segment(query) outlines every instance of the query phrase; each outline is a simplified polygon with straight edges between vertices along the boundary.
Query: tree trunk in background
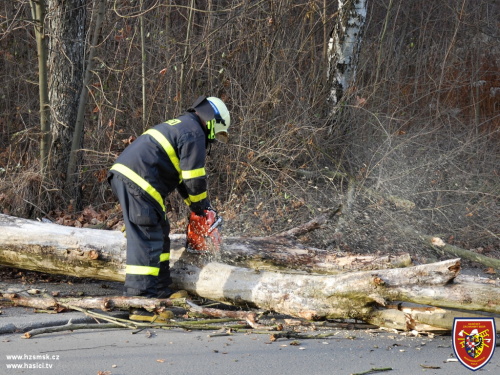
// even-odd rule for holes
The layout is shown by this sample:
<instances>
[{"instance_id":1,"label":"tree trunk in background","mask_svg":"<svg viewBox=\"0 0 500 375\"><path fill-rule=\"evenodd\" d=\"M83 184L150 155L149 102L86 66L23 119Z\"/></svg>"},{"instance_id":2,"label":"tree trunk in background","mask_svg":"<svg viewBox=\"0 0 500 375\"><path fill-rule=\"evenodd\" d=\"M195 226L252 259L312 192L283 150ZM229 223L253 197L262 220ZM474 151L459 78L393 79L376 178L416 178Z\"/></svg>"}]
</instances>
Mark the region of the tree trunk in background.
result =
<instances>
[{"instance_id":1,"label":"tree trunk in background","mask_svg":"<svg viewBox=\"0 0 500 375\"><path fill-rule=\"evenodd\" d=\"M45 29L44 25L45 13L45 1L40 0L30 2L33 17L35 24L35 32L37 44L38 66L39 86L40 126L41 130L40 153L40 170L43 176L45 175L46 171L48 155L49 151L50 135L49 108L47 66L47 46L45 36Z\"/></svg>"},{"instance_id":2,"label":"tree trunk in background","mask_svg":"<svg viewBox=\"0 0 500 375\"><path fill-rule=\"evenodd\" d=\"M182 63L181 68L179 83L179 102L182 103L183 94L185 82L185 77L187 72L190 66L187 62L190 52L190 37L193 25L194 1L195 0L191 0L189 8L189 16L187 22L187 28L185 41L185 45Z\"/></svg>"},{"instance_id":3,"label":"tree trunk in background","mask_svg":"<svg viewBox=\"0 0 500 375\"><path fill-rule=\"evenodd\" d=\"M70 156L67 167L65 189L69 195L78 198L79 194L78 167L79 163L79 151L82 145L84 130L84 117L88 96L88 86L90 82L93 66L93 61L103 19L104 20L106 0L100 0L95 7L96 18L94 31L88 54L88 59L85 71L81 90L78 103L77 116L72 139Z\"/></svg>"},{"instance_id":4,"label":"tree trunk in background","mask_svg":"<svg viewBox=\"0 0 500 375\"><path fill-rule=\"evenodd\" d=\"M144 14L144 0L140 0L140 6L141 14L139 18L141 53L141 80L142 102L142 119L143 129L147 129L147 118L148 118L146 101L147 103L146 76L147 55L146 50L146 36Z\"/></svg>"},{"instance_id":5,"label":"tree trunk in background","mask_svg":"<svg viewBox=\"0 0 500 375\"><path fill-rule=\"evenodd\" d=\"M52 146L51 144L50 163L51 177L55 186L61 193L64 189L65 176L70 155L71 147L77 116L79 99L83 84L85 38L86 0L48 0L47 14L50 32L48 65L49 69L49 96L51 108ZM78 202L78 195L74 197Z\"/></svg>"},{"instance_id":6,"label":"tree trunk in background","mask_svg":"<svg viewBox=\"0 0 500 375\"><path fill-rule=\"evenodd\" d=\"M367 0L339 0L339 9L335 26L331 34L328 49L328 61L329 65L328 74L331 82L330 101L335 108L344 95L346 91L354 81L356 70L356 63L367 13ZM335 113L335 109L332 109L332 113Z\"/></svg>"}]
</instances>

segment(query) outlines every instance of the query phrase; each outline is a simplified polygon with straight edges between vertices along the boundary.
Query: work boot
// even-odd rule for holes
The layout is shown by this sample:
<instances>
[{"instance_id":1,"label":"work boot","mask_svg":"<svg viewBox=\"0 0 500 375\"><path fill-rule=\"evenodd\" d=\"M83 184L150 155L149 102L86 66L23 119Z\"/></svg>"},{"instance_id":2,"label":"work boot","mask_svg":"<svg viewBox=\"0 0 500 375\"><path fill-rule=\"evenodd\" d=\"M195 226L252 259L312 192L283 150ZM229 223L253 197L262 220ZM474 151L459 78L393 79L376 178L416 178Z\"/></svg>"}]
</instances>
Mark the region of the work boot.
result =
<instances>
[{"instance_id":1,"label":"work boot","mask_svg":"<svg viewBox=\"0 0 500 375\"><path fill-rule=\"evenodd\" d=\"M168 298L173 299L180 298L185 298L189 295L188 294L186 290L171 291L173 290L167 288L167 289L159 291L156 297L161 299Z\"/></svg>"},{"instance_id":2,"label":"work boot","mask_svg":"<svg viewBox=\"0 0 500 375\"><path fill-rule=\"evenodd\" d=\"M167 322L173 318L174 318L173 312L169 310L165 310L160 313L150 312L145 309L141 308L131 308L129 311L129 319L134 321L149 322L159 323L163 323Z\"/></svg>"}]
</instances>

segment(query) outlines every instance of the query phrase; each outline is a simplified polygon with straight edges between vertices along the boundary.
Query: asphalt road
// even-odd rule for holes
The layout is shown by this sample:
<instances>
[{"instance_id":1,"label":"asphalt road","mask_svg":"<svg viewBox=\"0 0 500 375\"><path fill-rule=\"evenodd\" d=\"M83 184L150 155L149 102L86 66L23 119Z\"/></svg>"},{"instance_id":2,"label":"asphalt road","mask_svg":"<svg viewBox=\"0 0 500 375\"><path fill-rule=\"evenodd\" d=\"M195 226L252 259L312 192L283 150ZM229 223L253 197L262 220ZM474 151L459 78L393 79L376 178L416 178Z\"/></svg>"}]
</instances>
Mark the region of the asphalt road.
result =
<instances>
[{"instance_id":1,"label":"asphalt road","mask_svg":"<svg viewBox=\"0 0 500 375\"><path fill-rule=\"evenodd\" d=\"M229 336L211 337L212 331L185 331L181 329L148 329L136 334L130 329L105 329L50 333L35 336L29 339L23 338L22 332L37 327L66 324L69 319L76 323L92 321L75 312L52 315L46 314L36 314L26 308L4 308L0 321L0 374L48 374L95 375L142 374L146 375L169 374L242 375L253 374L322 375L363 373L372 369L388 369L380 374L425 374L452 375L469 374L473 373L458 362L448 360L454 358L450 336L422 337L409 337L390 332L376 332L364 330L336 330L336 335L325 339L281 339L271 342L267 334L239 333ZM500 374L500 363L498 351L486 366L477 373Z\"/></svg>"}]
</instances>

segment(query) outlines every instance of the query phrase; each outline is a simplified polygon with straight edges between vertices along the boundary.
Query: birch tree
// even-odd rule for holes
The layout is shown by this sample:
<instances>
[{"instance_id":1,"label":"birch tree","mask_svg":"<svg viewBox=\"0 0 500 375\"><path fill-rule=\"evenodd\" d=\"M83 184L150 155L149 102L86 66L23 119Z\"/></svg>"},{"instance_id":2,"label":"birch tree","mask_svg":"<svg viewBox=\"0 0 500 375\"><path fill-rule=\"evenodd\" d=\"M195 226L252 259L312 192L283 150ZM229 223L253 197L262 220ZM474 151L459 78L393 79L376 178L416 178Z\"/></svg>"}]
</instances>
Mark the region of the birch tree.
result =
<instances>
[{"instance_id":1,"label":"birch tree","mask_svg":"<svg viewBox=\"0 0 500 375\"><path fill-rule=\"evenodd\" d=\"M367 0L339 0L337 20L333 30L330 36L328 48L328 78L331 83L331 87L329 99L331 101L332 109L331 113L334 114L337 106L350 86L351 86L355 79L357 58L362 37L367 14Z\"/></svg>"}]
</instances>

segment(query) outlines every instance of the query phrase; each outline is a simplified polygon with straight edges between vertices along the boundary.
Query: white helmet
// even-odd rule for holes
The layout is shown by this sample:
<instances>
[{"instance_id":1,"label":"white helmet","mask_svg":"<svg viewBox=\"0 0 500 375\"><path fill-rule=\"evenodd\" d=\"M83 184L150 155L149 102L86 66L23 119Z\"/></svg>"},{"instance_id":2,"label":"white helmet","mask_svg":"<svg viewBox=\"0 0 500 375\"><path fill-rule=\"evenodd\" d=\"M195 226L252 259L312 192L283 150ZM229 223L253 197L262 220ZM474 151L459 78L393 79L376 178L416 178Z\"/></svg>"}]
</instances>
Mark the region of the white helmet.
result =
<instances>
[{"instance_id":1,"label":"white helmet","mask_svg":"<svg viewBox=\"0 0 500 375\"><path fill-rule=\"evenodd\" d=\"M228 142L228 129L230 125L231 121L229 112L226 106L222 100L216 97L208 97L207 99L211 106L214 111L215 116L213 126L213 132L215 139L221 142L226 143Z\"/></svg>"}]
</instances>

